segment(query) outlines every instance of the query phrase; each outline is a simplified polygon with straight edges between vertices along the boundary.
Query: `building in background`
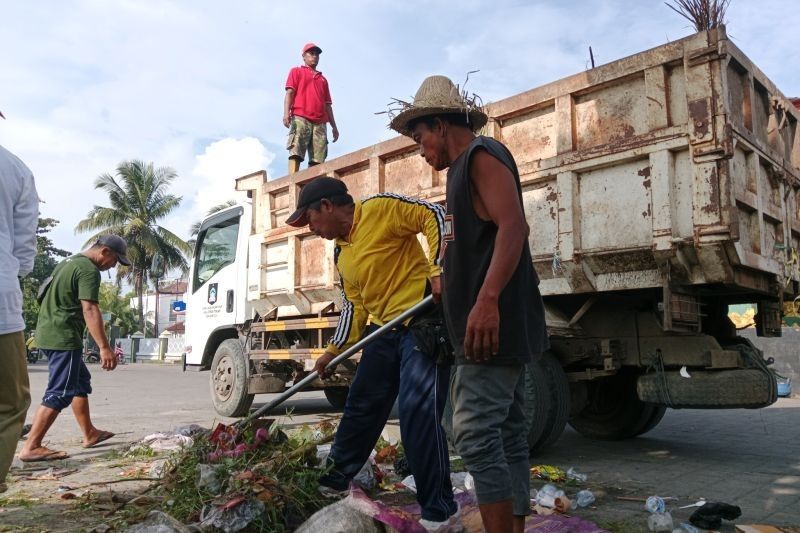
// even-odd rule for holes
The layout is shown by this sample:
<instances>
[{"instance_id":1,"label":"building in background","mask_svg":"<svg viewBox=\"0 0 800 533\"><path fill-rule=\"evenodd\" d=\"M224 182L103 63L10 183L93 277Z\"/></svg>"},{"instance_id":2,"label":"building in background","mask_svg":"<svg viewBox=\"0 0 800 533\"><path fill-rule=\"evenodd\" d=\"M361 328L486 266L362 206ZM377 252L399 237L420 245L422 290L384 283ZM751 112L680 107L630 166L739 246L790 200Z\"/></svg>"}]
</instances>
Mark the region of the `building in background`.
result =
<instances>
[{"instance_id":1,"label":"building in background","mask_svg":"<svg viewBox=\"0 0 800 533\"><path fill-rule=\"evenodd\" d=\"M172 280L160 280L158 284L158 291L150 290L144 295L142 300L145 320L148 324L148 329L153 328L148 333L158 336L164 334L174 336L184 334L184 321L186 294L188 284L185 279L174 279ZM131 308L138 309L136 298L131 298Z\"/></svg>"}]
</instances>

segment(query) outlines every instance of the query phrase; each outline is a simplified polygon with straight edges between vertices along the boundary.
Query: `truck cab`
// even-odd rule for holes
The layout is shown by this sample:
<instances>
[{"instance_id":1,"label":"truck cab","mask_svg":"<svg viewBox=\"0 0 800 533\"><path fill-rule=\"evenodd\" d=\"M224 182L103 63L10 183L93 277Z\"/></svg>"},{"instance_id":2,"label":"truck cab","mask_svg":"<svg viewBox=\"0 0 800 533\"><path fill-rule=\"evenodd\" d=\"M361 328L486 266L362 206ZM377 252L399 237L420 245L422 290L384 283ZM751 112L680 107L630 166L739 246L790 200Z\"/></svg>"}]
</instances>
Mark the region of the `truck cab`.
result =
<instances>
[{"instance_id":1,"label":"truck cab","mask_svg":"<svg viewBox=\"0 0 800 533\"><path fill-rule=\"evenodd\" d=\"M255 393L281 392L313 369L314 360L324 353L324 346L338 319L330 302L323 305L320 312L303 314L289 302L275 299L275 295L285 294L286 290L271 290L273 298L259 290L259 279L285 281L285 271L263 264L259 258L262 248L258 236L251 235L253 209L250 200L210 215L201 222L190 270L186 325L187 344L184 367L211 371L210 390L215 409L223 416L242 416L248 412ZM316 387L325 388L326 396L334 407L343 407L349 382L356 366L348 361L330 380L315 382ZM250 262L253 252L256 256L251 266Z\"/></svg>"}]
</instances>

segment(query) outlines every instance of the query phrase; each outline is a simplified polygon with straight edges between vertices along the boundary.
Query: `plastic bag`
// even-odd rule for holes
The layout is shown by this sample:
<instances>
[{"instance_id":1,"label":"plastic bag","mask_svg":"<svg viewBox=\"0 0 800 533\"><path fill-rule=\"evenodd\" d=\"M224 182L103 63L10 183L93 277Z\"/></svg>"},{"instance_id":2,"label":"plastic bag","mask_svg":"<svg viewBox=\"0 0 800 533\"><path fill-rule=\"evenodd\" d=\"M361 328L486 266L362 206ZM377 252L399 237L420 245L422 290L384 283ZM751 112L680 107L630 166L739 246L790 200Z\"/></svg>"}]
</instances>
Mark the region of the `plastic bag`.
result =
<instances>
[{"instance_id":1,"label":"plastic bag","mask_svg":"<svg viewBox=\"0 0 800 533\"><path fill-rule=\"evenodd\" d=\"M590 505L595 502L595 497L593 493L589 490L580 490L576 495L575 500L577 507L586 507Z\"/></svg>"},{"instance_id":2,"label":"plastic bag","mask_svg":"<svg viewBox=\"0 0 800 533\"><path fill-rule=\"evenodd\" d=\"M657 532L666 531L671 532L673 529L673 521L670 512L656 512L650 514L648 517L648 529L652 532Z\"/></svg>"},{"instance_id":3,"label":"plastic bag","mask_svg":"<svg viewBox=\"0 0 800 533\"><path fill-rule=\"evenodd\" d=\"M213 494L219 494L222 487L222 481L218 475L215 467L207 464L197 464L198 475L196 485L199 490L205 490Z\"/></svg>"},{"instance_id":4,"label":"plastic bag","mask_svg":"<svg viewBox=\"0 0 800 533\"><path fill-rule=\"evenodd\" d=\"M362 467L358 474L354 477L353 481L363 488L369 490L373 489L378 483L373 469L374 461L373 457L371 456Z\"/></svg>"},{"instance_id":5,"label":"plastic bag","mask_svg":"<svg viewBox=\"0 0 800 533\"><path fill-rule=\"evenodd\" d=\"M150 467L149 474L150 478L160 478L164 476L167 459L161 459L153 462Z\"/></svg>"},{"instance_id":6,"label":"plastic bag","mask_svg":"<svg viewBox=\"0 0 800 533\"><path fill-rule=\"evenodd\" d=\"M201 527L214 527L222 530L226 533L240 531L246 527L264 512L265 507L264 503L259 500L246 500L235 506L228 508L224 505L219 507L211 505L206 506L201 514L200 521Z\"/></svg>"},{"instance_id":7,"label":"plastic bag","mask_svg":"<svg viewBox=\"0 0 800 533\"><path fill-rule=\"evenodd\" d=\"M581 482L586 482L588 479L588 475L577 472L573 467L570 467L566 473L567 478L570 479Z\"/></svg>"}]
</instances>

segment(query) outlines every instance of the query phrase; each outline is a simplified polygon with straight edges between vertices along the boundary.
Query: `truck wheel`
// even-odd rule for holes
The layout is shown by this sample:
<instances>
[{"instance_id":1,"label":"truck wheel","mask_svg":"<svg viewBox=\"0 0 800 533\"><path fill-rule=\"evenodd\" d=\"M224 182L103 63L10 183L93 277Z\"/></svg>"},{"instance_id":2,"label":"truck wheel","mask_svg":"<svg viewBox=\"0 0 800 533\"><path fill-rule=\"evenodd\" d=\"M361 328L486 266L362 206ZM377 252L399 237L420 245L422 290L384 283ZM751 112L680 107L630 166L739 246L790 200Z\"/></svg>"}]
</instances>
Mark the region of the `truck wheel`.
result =
<instances>
[{"instance_id":1,"label":"truck wheel","mask_svg":"<svg viewBox=\"0 0 800 533\"><path fill-rule=\"evenodd\" d=\"M643 435L656 427L661 421L665 415L667 408L666 406L656 406L650 418L646 423L641 430L637 432L635 436Z\"/></svg>"},{"instance_id":2,"label":"truck wheel","mask_svg":"<svg viewBox=\"0 0 800 533\"><path fill-rule=\"evenodd\" d=\"M639 435L654 417L654 412L659 408L655 404L645 403L638 398L636 390L636 374L623 371L613 376L598 379L587 383L588 401L580 413L570 419L569 423L577 432L586 437L604 440L621 440Z\"/></svg>"},{"instance_id":3,"label":"truck wheel","mask_svg":"<svg viewBox=\"0 0 800 533\"><path fill-rule=\"evenodd\" d=\"M525 366L525 390L526 394L525 413L529 429L527 437L530 455L533 455L538 449L537 445L545 431L551 406L552 399L548 386L547 372L541 360L536 360Z\"/></svg>"},{"instance_id":4,"label":"truck wheel","mask_svg":"<svg viewBox=\"0 0 800 533\"><path fill-rule=\"evenodd\" d=\"M349 391L349 387L325 387L324 392L325 396L328 401L334 408L341 409L345 407L346 402Z\"/></svg>"},{"instance_id":5,"label":"truck wheel","mask_svg":"<svg viewBox=\"0 0 800 533\"><path fill-rule=\"evenodd\" d=\"M210 380L211 396L216 412L222 416L233 417L238 417L247 415L254 398L254 394L248 394L249 360L243 350L241 342L237 339L226 339L218 346L212 362Z\"/></svg>"},{"instance_id":6,"label":"truck wheel","mask_svg":"<svg viewBox=\"0 0 800 533\"><path fill-rule=\"evenodd\" d=\"M570 412L570 387L565 373L557 357L552 352L547 352L542 355L540 363L544 371L545 381L545 393L548 397L547 408L544 413L545 417L544 427L537 441L530 446L530 451L541 451L549 447L559 439L566 425Z\"/></svg>"}]
</instances>

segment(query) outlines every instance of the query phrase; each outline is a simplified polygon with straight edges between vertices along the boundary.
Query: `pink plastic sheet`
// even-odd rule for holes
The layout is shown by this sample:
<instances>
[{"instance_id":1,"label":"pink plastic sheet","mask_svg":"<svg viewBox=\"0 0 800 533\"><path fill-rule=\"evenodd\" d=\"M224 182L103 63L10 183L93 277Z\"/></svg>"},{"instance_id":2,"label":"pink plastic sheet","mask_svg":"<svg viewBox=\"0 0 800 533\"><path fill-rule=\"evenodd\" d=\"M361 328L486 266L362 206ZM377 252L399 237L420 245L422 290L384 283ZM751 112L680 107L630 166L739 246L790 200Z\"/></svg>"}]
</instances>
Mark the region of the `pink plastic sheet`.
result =
<instances>
[{"instance_id":1,"label":"pink plastic sheet","mask_svg":"<svg viewBox=\"0 0 800 533\"><path fill-rule=\"evenodd\" d=\"M356 486L352 484L349 499L353 507L400 532L411 533L426 533L418 521L420 517L420 510L417 504L410 505L399 508L390 507L379 501L373 500ZM555 514L547 516L530 515L526 521L525 533L602 533L606 531L593 523L576 517ZM454 496L461 506L462 524L466 532L479 532L483 530L478 507L471 493L465 492Z\"/></svg>"}]
</instances>

